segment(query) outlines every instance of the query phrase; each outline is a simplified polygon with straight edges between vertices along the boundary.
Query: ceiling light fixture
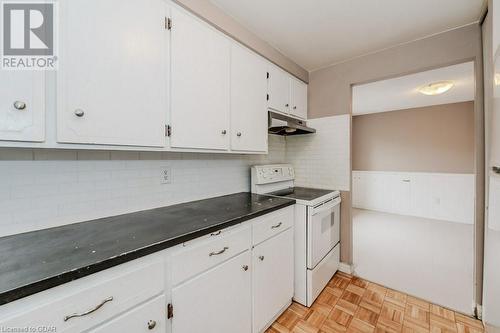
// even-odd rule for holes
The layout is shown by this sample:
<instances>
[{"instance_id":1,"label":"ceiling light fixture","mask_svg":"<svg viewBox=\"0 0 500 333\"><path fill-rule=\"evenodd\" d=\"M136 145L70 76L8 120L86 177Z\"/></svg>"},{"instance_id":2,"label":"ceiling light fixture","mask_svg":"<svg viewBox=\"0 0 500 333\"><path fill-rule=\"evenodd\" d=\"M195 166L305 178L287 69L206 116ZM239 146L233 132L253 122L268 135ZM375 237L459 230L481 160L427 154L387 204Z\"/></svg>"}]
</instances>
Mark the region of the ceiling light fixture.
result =
<instances>
[{"instance_id":1,"label":"ceiling light fixture","mask_svg":"<svg viewBox=\"0 0 500 333\"><path fill-rule=\"evenodd\" d=\"M432 96L442 94L446 92L451 89L454 85L454 81L438 81L440 82L429 83L431 84L424 85L418 88L418 91L423 94Z\"/></svg>"}]
</instances>

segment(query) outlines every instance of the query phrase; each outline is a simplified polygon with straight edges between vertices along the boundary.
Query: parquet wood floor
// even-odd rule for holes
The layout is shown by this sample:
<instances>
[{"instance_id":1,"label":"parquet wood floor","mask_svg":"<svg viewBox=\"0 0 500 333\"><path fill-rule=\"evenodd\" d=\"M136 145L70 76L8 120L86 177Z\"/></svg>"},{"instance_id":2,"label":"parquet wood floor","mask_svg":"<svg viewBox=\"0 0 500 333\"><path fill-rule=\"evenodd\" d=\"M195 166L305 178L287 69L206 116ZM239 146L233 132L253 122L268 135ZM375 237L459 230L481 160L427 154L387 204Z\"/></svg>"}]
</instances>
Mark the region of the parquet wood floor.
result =
<instances>
[{"instance_id":1,"label":"parquet wood floor","mask_svg":"<svg viewBox=\"0 0 500 333\"><path fill-rule=\"evenodd\" d=\"M341 272L337 272L312 306L308 308L294 302L273 324L265 333L410 333L485 333L482 323L478 320L411 296Z\"/></svg>"}]
</instances>

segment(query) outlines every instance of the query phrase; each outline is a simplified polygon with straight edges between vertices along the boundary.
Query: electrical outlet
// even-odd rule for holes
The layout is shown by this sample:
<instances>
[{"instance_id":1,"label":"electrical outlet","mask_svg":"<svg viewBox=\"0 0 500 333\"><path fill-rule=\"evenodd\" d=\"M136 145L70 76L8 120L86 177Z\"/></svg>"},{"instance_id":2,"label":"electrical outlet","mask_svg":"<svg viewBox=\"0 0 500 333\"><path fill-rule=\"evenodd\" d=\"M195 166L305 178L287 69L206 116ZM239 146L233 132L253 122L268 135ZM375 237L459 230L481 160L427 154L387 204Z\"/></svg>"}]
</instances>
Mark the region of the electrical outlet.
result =
<instances>
[{"instance_id":1,"label":"electrical outlet","mask_svg":"<svg viewBox=\"0 0 500 333\"><path fill-rule=\"evenodd\" d=\"M172 168L164 166L166 167L162 167L160 171L160 184L170 184L172 175L171 174L171 169Z\"/></svg>"}]
</instances>

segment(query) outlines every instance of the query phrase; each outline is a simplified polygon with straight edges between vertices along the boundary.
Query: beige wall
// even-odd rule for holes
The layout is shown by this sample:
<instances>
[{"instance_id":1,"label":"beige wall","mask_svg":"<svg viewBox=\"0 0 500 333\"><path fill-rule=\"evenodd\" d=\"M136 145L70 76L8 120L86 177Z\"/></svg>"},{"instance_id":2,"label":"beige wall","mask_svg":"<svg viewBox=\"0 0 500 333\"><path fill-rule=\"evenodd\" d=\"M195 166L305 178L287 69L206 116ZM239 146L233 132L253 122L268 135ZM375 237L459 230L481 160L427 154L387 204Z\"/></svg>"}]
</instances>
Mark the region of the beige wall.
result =
<instances>
[{"instance_id":1,"label":"beige wall","mask_svg":"<svg viewBox=\"0 0 500 333\"><path fill-rule=\"evenodd\" d=\"M474 102L464 102L371 114L354 116L352 124L352 170L377 171L437 172L452 173L474 173Z\"/></svg>"},{"instance_id":2,"label":"beige wall","mask_svg":"<svg viewBox=\"0 0 500 333\"><path fill-rule=\"evenodd\" d=\"M205 0L173 0L175 2L191 11L216 27L277 65L281 67L303 81L308 82L309 73L304 69L282 54L276 49L259 37L248 30L216 6L209 1Z\"/></svg>"},{"instance_id":3,"label":"beige wall","mask_svg":"<svg viewBox=\"0 0 500 333\"><path fill-rule=\"evenodd\" d=\"M481 49L480 30L479 25L470 25L465 27L402 45L315 71L309 73L309 118L316 118L334 115L350 113L351 93L351 85L374 81L467 61L476 58Z\"/></svg>"}]
</instances>

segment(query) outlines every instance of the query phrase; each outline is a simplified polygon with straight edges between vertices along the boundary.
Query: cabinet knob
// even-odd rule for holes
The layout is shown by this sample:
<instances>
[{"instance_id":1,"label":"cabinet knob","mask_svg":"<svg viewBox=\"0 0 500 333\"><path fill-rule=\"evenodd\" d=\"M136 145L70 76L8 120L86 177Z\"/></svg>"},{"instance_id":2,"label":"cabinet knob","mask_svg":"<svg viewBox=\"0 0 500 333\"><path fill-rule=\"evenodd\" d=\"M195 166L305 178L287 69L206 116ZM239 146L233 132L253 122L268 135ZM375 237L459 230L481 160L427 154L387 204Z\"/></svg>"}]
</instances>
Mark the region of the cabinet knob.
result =
<instances>
[{"instance_id":1,"label":"cabinet knob","mask_svg":"<svg viewBox=\"0 0 500 333\"><path fill-rule=\"evenodd\" d=\"M155 328L157 323L155 323L157 322L153 320L149 320L147 324L149 330L151 330Z\"/></svg>"},{"instance_id":2,"label":"cabinet knob","mask_svg":"<svg viewBox=\"0 0 500 333\"><path fill-rule=\"evenodd\" d=\"M238 137L241 137L242 135L241 131L240 133L239 131L237 134Z\"/></svg>"},{"instance_id":3,"label":"cabinet knob","mask_svg":"<svg viewBox=\"0 0 500 333\"><path fill-rule=\"evenodd\" d=\"M82 109L76 109L74 112L74 114L78 117L83 117L85 113Z\"/></svg>"},{"instance_id":4,"label":"cabinet knob","mask_svg":"<svg viewBox=\"0 0 500 333\"><path fill-rule=\"evenodd\" d=\"M249 267L248 265L243 265L242 267L244 271L248 271Z\"/></svg>"},{"instance_id":5,"label":"cabinet knob","mask_svg":"<svg viewBox=\"0 0 500 333\"><path fill-rule=\"evenodd\" d=\"M222 130L221 133L223 135L224 135L228 132L226 130Z\"/></svg>"},{"instance_id":6,"label":"cabinet knob","mask_svg":"<svg viewBox=\"0 0 500 333\"><path fill-rule=\"evenodd\" d=\"M500 166L492 166L492 171L495 173L500 174Z\"/></svg>"},{"instance_id":7,"label":"cabinet knob","mask_svg":"<svg viewBox=\"0 0 500 333\"><path fill-rule=\"evenodd\" d=\"M26 109L26 103L22 101L15 101L13 105L14 105L14 108L18 110L22 110Z\"/></svg>"},{"instance_id":8,"label":"cabinet knob","mask_svg":"<svg viewBox=\"0 0 500 333\"><path fill-rule=\"evenodd\" d=\"M257 257L260 259L258 260L264 261L264 259L265 257L261 255L262 256Z\"/></svg>"},{"instance_id":9,"label":"cabinet knob","mask_svg":"<svg viewBox=\"0 0 500 333\"><path fill-rule=\"evenodd\" d=\"M285 108L286 106L288 109L289 105L290 104L285 104Z\"/></svg>"},{"instance_id":10,"label":"cabinet knob","mask_svg":"<svg viewBox=\"0 0 500 333\"><path fill-rule=\"evenodd\" d=\"M298 108L295 106L292 108L295 110Z\"/></svg>"}]
</instances>

